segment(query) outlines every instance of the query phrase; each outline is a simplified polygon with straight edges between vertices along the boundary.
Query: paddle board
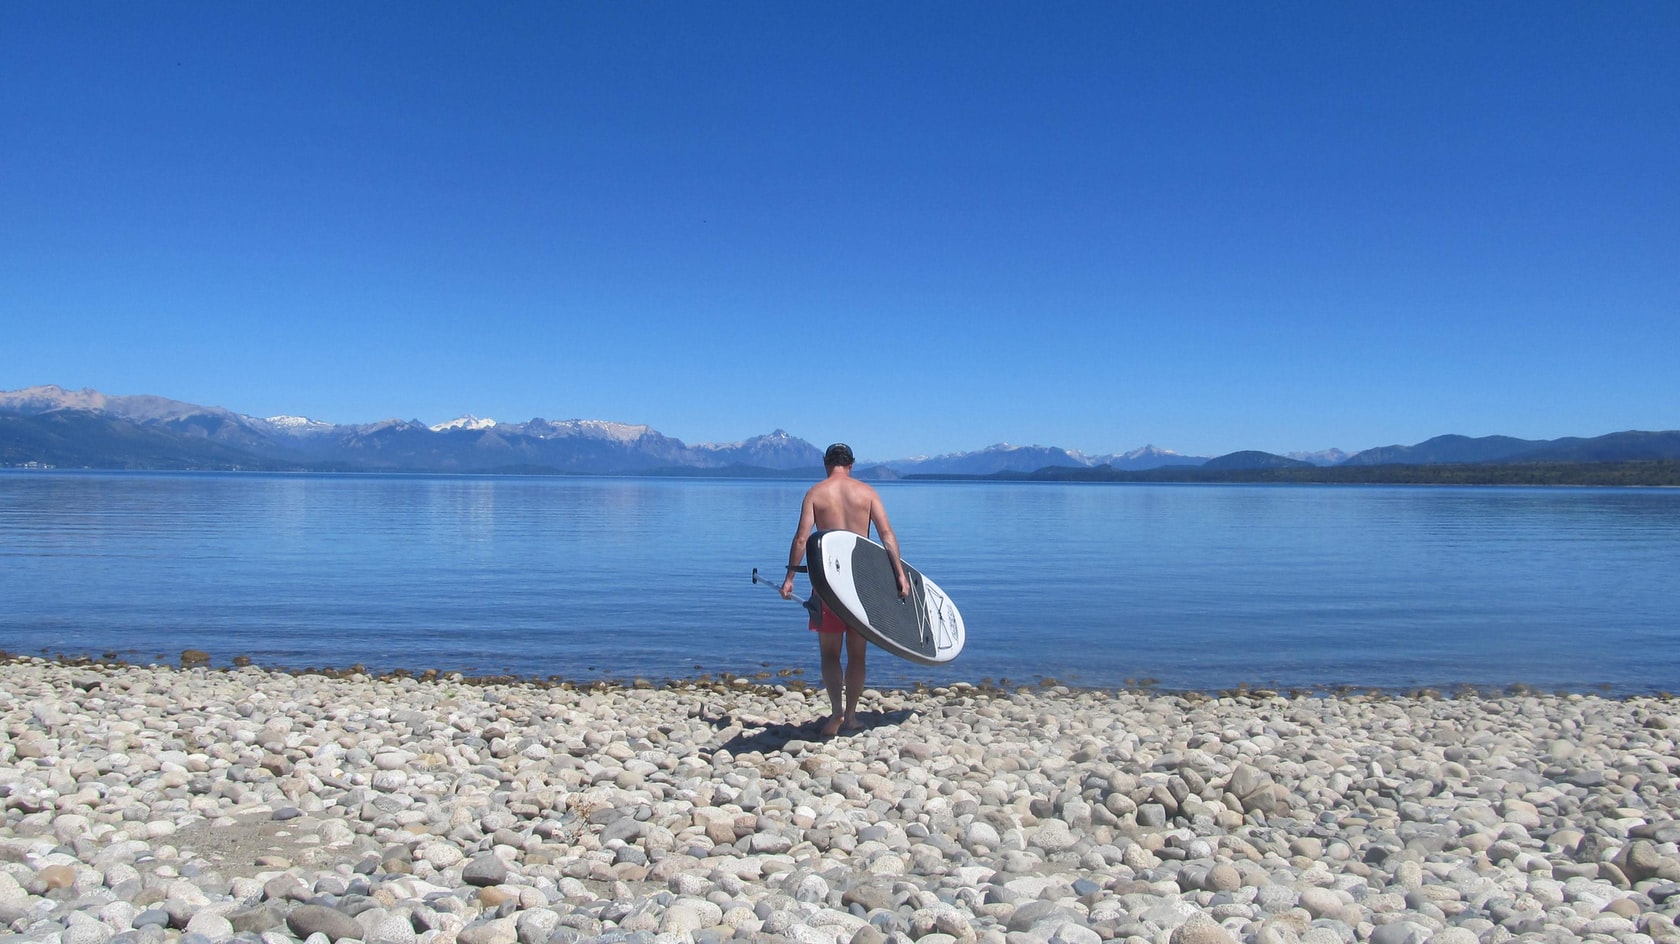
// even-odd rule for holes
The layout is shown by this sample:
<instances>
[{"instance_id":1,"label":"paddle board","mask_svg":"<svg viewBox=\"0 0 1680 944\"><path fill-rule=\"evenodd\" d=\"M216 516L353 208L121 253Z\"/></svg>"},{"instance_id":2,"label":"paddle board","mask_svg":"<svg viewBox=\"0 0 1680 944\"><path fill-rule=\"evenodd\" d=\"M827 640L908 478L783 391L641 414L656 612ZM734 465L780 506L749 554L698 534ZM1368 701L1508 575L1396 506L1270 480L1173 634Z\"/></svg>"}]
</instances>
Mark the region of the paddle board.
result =
<instances>
[{"instance_id":1,"label":"paddle board","mask_svg":"<svg viewBox=\"0 0 1680 944\"><path fill-rule=\"evenodd\" d=\"M943 590L907 563L902 564L912 592L901 601L889 554L882 545L848 530L830 530L815 532L807 541L808 573L817 596L852 629L880 647L900 657L923 664L934 665L951 661L961 652L965 641L965 626L958 609Z\"/></svg>"}]
</instances>

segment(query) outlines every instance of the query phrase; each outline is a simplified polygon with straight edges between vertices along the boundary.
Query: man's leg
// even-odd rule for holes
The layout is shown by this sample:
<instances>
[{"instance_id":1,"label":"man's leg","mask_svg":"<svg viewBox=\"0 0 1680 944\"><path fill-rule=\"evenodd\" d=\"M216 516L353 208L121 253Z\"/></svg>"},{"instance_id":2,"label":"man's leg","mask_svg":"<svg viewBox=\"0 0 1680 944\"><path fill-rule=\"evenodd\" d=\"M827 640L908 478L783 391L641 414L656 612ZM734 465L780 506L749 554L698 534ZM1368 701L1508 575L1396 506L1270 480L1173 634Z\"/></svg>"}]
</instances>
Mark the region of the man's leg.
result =
<instances>
[{"instance_id":1,"label":"man's leg","mask_svg":"<svg viewBox=\"0 0 1680 944\"><path fill-rule=\"evenodd\" d=\"M841 655L843 642L852 633L818 632L822 677L831 702L831 714L822 727L823 736L832 736L838 733L844 720L843 705L843 677Z\"/></svg>"},{"instance_id":2,"label":"man's leg","mask_svg":"<svg viewBox=\"0 0 1680 944\"><path fill-rule=\"evenodd\" d=\"M846 707L843 725L848 728L860 727L855 713L861 694L865 686L868 642L862 635L849 629L844 635L846 639L847 659L845 670Z\"/></svg>"}]
</instances>

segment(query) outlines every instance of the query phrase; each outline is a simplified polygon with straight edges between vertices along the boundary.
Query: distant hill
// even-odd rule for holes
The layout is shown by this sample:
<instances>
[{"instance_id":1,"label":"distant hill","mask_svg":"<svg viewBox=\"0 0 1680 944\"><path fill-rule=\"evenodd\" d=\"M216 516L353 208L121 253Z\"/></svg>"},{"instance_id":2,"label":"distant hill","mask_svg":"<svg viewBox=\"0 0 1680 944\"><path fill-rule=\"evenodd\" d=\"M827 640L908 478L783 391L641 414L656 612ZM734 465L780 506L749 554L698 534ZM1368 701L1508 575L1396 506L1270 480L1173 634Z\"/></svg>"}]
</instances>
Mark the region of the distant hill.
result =
<instances>
[{"instance_id":1,"label":"distant hill","mask_svg":"<svg viewBox=\"0 0 1680 944\"><path fill-rule=\"evenodd\" d=\"M927 478L988 478L996 480L1082 482L1291 483L1493 485L1575 485L1680 486L1680 431L1650 432L1632 431L1591 438L1530 441L1502 437L1474 438L1446 435L1412 447L1387 447L1362 453L1364 461L1329 465L1256 451L1243 451L1211 459L1198 466L1159 467L1145 470L1125 470L1106 465L1091 467L1049 466L1029 473L1000 472L987 476L916 476ZM1492 461L1466 458L1479 455L1496 456Z\"/></svg>"},{"instance_id":2,"label":"distant hill","mask_svg":"<svg viewBox=\"0 0 1680 944\"><path fill-rule=\"evenodd\" d=\"M1405 464L1419 465L1449 463L1480 463L1505 461L1547 444L1542 441L1524 440L1501 436L1474 438L1457 435L1443 435L1409 446L1394 445L1365 450L1346 459L1342 464L1355 466Z\"/></svg>"},{"instance_id":3,"label":"distant hill","mask_svg":"<svg viewBox=\"0 0 1680 944\"><path fill-rule=\"evenodd\" d=\"M1203 457L1186 456L1150 445L1126 453L1092 456L1058 447L1020 446L1004 443L976 451L885 461L882 465L900 474L927 475L988 475L1007 472L1029 472L1048 467L1091 468L1106 466L1130 470L1141 470L1173 466L1197 466L1208 460Z\"/></svg>"},{"instance_id":4,"label":"distant hill","mask_svg":"<svg viewBox=\"0 0 1680 944\"><path fill-rule=\"evenodd\" d=\"M1617 462L1635 460L1659 460L1680 459L1680 431L1647 432L1643 431L1625 431L1588 439L1570 438L1554 440L1522 455L1520 460L1530 462Z\"/></svg>"},{"instance_id":5,"label":"distant hill","mask_svg":"<svg viewBox=\"0 0 1680 944\"><path fill-rule=\"evenodd\" d=\"M1080 455L1058 447L1022 446L1000 443L978 451L888 461L883 464L897 472L909 474L959 474L982 475L1005 471L1028 471L1048 467L1085 467L1090 464Z\"/></svg>"},{"instance_id":6,"label":"distant hill","mask_svg":"<svg viewBox=\"0 0 1680 944\"><path fill-rule=\"evenodd\" d=\"M1634 460L1625 462L1454 464L1224 469L1190 468L1167 468L1138 472L1125 472L1106 467L1095 469L1049 469L1023 476L1010 476L1018 480L1103 482L1412 485L1500 486L1609 486L1680 487L1680 460Z\"/></svg>"},{"instance_id":7,"label":"distant hill","mask_svg":"<svg viewBox=\"0 0 1680 944\"><path fill-rule=\"evenodd\" d=\"M1412 446L1388 446L1363 451L1350 457L1342 464L1349 466L1461 464L1525 462L1613 462L1680 458L1680 431L1626 431L1590 438L1571 437L1554 440L1529 440L1498 436L1476 438L1454 435L1442 435Z\"/></svg>"},{"instance_id":8,"label":"distant hill","mask_svg":"<svg viewBox=\"0 0 1680 944\"><path fill-rule=\"evenodd\" d=\"M215 469L297 470L303 467L294 462L263 456L237 446L189 436L161 425L149 425L79 409L65 409L37 415L0 414L0 467L33 464L73 468L160 470Z\"/></svg>"},{"instance_id":9,"label":"distant hill","mask_svg":"<svg viewBox=\"0 0 1680 944\"><path fill-rule=\"evenodd\" d=\"M1264 452L1251 450L1236 452L1208 460L1199 468L1211 471L1292 468L1315 468L1313 463Z\"/></svg>"}]
</instances>

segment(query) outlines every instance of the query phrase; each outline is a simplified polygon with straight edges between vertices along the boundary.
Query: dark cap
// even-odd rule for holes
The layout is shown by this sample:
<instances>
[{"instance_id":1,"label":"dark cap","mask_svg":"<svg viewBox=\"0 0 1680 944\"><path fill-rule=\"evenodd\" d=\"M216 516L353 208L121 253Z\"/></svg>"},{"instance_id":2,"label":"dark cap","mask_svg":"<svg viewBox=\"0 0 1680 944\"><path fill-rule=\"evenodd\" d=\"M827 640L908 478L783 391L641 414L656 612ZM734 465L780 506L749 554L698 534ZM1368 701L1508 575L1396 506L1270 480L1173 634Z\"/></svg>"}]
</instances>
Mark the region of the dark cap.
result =
<instances>
[{"instance_id":1,"label":"dark cap","mask_svg":"<svg viewBox=\"0 0 1680 944\"><path fill-rule=\"evenodd\" d=\"M824 466L837 467L842 466L849 467L853 465L855 460L852 450L846 443L835 443L828 447L824 455Z\"/></svg>"}]
</instances>

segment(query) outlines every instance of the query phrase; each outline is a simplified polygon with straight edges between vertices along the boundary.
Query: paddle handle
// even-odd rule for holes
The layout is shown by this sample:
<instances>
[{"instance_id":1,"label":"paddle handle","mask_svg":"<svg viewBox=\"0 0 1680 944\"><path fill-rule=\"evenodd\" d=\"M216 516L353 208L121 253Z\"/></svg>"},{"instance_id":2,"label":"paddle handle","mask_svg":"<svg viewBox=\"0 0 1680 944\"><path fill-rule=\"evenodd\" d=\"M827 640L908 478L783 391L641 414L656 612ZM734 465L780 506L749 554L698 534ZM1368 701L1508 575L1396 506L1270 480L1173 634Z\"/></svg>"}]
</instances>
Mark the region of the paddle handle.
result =
<instances>
[{"instance_id":1,"label":"paddle handle","mask_svg":"<svg viewBox=\"0 0 1680 944\"><path fill-rule=\"evenodd\" d=\"M779 591L780 582L774 582L768 577L761 575L757 567L752 569L752 582L755 584L763 584ZM808 573L808 568L805 566L799 566L794 570L799 573Z\"/></svg>"}]
</instances>

